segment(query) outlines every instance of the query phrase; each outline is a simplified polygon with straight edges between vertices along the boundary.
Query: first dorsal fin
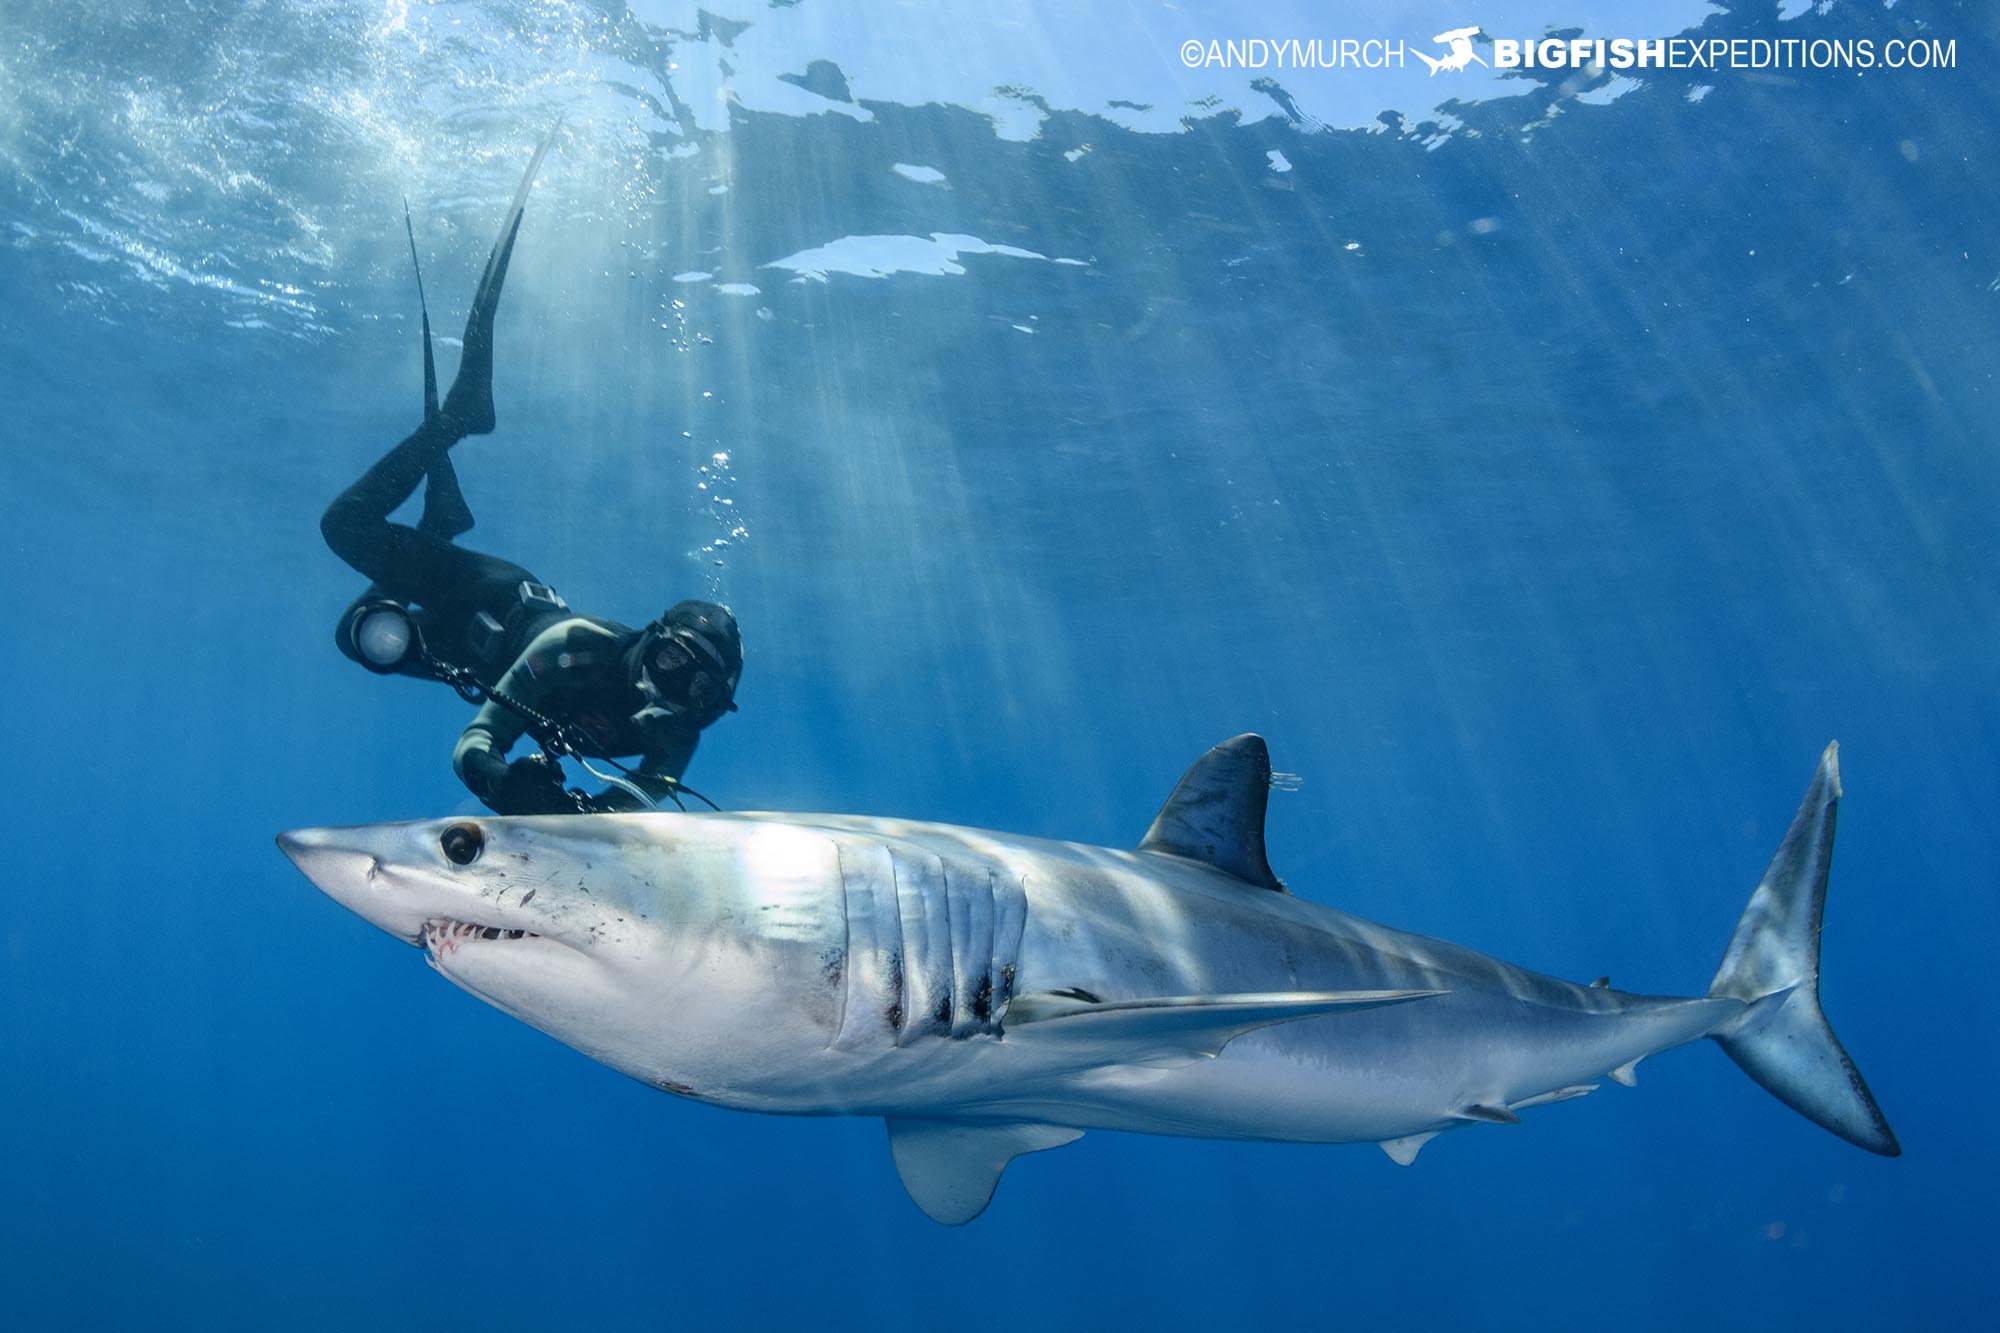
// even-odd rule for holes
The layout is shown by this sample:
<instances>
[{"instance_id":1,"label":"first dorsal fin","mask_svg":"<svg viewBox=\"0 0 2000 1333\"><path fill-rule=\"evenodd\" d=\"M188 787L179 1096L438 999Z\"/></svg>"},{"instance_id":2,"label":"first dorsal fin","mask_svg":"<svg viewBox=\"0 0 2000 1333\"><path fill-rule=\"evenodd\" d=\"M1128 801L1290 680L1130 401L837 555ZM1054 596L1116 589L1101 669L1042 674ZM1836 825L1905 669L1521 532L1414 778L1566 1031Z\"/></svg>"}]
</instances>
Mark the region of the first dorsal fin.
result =
<instances>
[{"instance_id":1,"label":"first dorsal fin","mask_svg":"<svg viewBox=\"0 0 2000 1333\"><path fill-rule=\"evenodd\" d=\"M1284 893L1284 887L1269 867L1265 849L1264 828L1272 769L1265 741L1255 734L1242 734L1213 747L1190 767L1165 803L1139 847L1140 851L1168 854L1203 861L1251 885Z\"/></svg>"}]
</instances>

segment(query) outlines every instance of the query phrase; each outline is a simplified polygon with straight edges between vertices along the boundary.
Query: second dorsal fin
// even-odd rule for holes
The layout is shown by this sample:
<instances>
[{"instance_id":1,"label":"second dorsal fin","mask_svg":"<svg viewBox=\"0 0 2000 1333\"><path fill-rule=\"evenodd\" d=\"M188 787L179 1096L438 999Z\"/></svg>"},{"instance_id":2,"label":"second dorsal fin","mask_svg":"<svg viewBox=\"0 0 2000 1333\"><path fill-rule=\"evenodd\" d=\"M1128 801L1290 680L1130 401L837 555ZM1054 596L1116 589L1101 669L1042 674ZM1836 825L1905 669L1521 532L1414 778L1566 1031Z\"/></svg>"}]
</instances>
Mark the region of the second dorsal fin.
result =
<instances>
[{"instance_id":1,"label":"second dorsal fin","mask_svg":"<svg viewBox=\"0 0 2000 1333\"><path fill-rule=\"evenodd\" d=\"M1269 867L1265 850L1264 827L1269 795L1271 768L1266 742L1259 736L1245 733L1216 745L1189 768L1161 809L1138 849L1143 852L1165 853L1205 862L1255 887L1284 892L1284 887Z\"/></svg>"}]
</instances>

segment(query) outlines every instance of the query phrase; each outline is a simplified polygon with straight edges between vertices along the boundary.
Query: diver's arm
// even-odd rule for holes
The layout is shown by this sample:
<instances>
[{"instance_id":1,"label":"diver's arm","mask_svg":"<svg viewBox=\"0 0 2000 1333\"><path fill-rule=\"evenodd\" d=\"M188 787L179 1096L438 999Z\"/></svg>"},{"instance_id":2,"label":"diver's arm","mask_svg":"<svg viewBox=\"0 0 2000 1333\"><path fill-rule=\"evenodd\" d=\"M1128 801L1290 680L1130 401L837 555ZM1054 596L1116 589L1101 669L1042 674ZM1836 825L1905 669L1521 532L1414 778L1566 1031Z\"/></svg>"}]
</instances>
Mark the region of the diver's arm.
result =
<instances>
[{"instance_id":1,"label":"diver's arm","mask_svg":"<svg viewBox=\"0 0 2000 1333\"><path fill-rule=\"evenodd\" d=\"M517 713L489 697L462 733L453 753L453 767L468 789L490 808L501 814L557 813L573 808L563 793L559 770L534 755L508 763L505 755L526 731L526 721ZM561 626L557 626L537 637L497 683L494 691L540 712L546 690L533 667L538 651Z\"/></svg>"},{"instance_id":2,"label":"diver's arm","mask_svg":"<svg viewBox=\"0 0 2000 1333\"><path fill-rule=\"evenodd\" d=\"M647 795L653 808L665 808L670 805L685 808L677 794L681 787L678 778L693 753L695 742L691 737L684 745L676 745L668 750L653 751L646 754L636 769L628 770L627 780ZM622 786L612 785L590 797L595 809L601 812L636 812L650 808Z\"/></svg>"},{"instance_id":3,"label":"diver's arm","mask_svg":"<svg viewBox=\"0 0 2000 1333\"><path fill-rule=\"evenodd\" d=\"M473 721L461 734L453 754L454 770L469 790L498 813L508 813L497 802L508 768L505 755L526 728L515 715L490 700L481 706Z\"/></svg>"},{"instance_id":4,"label":"diver's arm","mask_svg":"<svg viewBox=\"0 0 2000 1333\"><path fill-rule=\"evenodd\" d=\"M630 780L662 808L680 804L674 793L679 786L679 777L685 770L694 752L699 737L690 736L653 746L643 757L636 770L630 774ZM628 792L614 786L600 793L594 798L602 809L627 812L641 808Z\"/></svg>"},{"instance_id":5,"label":"diver's arm","mask_svg":"<svg viewBox=\"0 0 2000 1333\"><path fill-rule=\"evenodd\" d=\"M639 785L650 793L659 796L676 786L695 753L699 738L698 733L674 738L663 743L658 742L644 754L635 778Z\"/></svg>"},{"instance_id":6,"label":"diver's arm","mask_svg":"<svg viewBox=\"0 0 2000 1333\"><path fill-rule=\"evenodd\" d=\"M502 815L572 813L577 807L564 787L561 768L540 752L509 761L503 757L524 728L514 721L512 714L489 702L463 733L454 754L454 766L462 781L488 808Z\"/></svg>"}]
</instances>

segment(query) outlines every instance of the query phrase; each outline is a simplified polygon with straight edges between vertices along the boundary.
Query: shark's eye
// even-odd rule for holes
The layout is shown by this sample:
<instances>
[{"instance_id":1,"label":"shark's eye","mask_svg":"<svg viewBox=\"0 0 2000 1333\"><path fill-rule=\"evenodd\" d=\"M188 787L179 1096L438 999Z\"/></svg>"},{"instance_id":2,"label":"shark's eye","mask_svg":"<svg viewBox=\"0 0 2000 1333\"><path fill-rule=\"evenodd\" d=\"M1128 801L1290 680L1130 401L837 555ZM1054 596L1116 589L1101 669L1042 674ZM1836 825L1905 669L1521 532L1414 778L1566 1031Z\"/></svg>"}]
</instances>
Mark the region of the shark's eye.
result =
<instances>
[{"instance_id":1,"label":"shark's eye","mask_svg":"<svg viewBox=\"0 0 2000 1333\"><path fill-rule=\"evenodd\" d=\"M452 825L444 831L440 838L440 845L447 859L460 866L469 865L479 857L483 849L484 841L483 833L476 824L465 823Z\"/></svg>"}]
</instances>

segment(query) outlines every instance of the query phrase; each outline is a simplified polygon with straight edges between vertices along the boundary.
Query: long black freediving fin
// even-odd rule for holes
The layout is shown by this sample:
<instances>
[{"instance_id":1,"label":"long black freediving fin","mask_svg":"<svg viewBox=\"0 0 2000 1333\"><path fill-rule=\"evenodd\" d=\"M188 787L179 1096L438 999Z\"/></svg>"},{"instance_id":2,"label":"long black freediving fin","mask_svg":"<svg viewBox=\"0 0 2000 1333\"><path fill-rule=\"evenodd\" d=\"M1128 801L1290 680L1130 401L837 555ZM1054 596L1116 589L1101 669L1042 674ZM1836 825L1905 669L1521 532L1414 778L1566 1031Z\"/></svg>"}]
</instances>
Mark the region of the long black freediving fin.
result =
<instances>
[{"instance_id":1,"label":"long black freediving fin","mask_svg":"<svg viewBox=\"0 0 2000 1333\"><path fill-rule=\"evenodd\" d=\"M407 236L419 295L422 326L424 383L424 419L427 423L438 414L439 406L432 337L426 299L407 197L403 198Z\"/></svg>"},{"instance_id":2,"label":"long black freediving fin","mask_svg":"<svg viewBox=\"0 0 2000 1333\"><path fill-rule=\"evenodd\" d=\"M419 531L449 541L471 530L476 523L465 501L448 453L440 452L428 467L423 510L418 526ZM409 206L405 196L403 202L406 230L419 297L423 343L424 381L424 422L428 427L440 416L432 336L424 287Z\"/></svg>"},{"instance_id":3,"label":"long black freediving fin","mask_svg":"<svg viewBox=\"0 0 2000 1333\"><path fill-rule=\"evenodd\" d=\"M516 238L524 216L525 205L536 174L561 125L560 117L534 152L504 220L475 292L464 333L460 366L442 407L466 434L487 434L495 428L495 415L492 394L492 368L494 319Z\"/></svg>"}]
</instances>

